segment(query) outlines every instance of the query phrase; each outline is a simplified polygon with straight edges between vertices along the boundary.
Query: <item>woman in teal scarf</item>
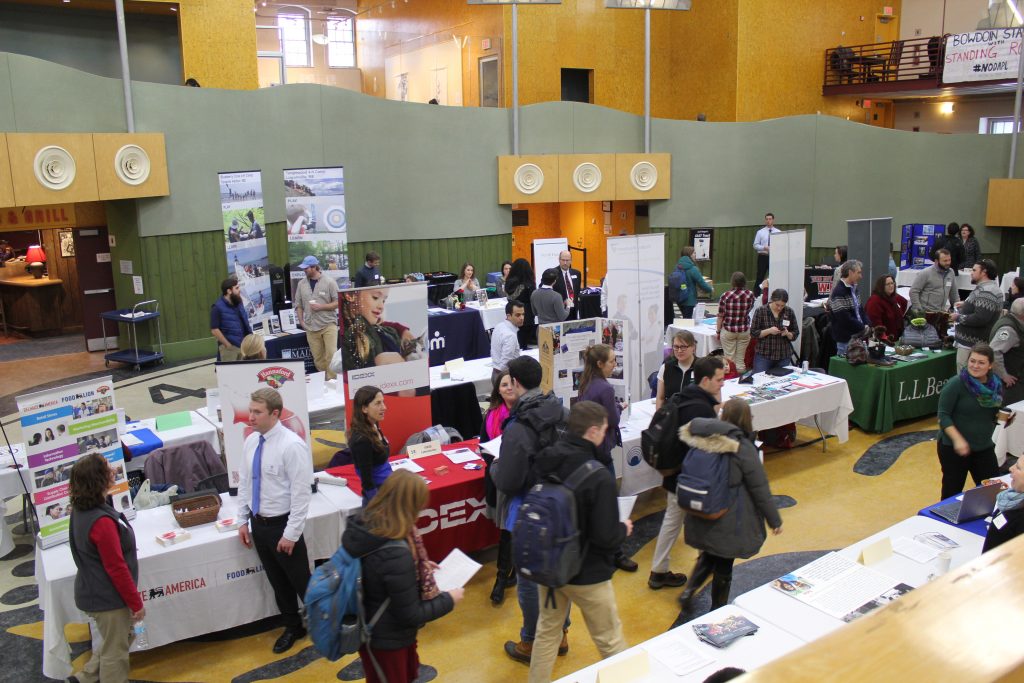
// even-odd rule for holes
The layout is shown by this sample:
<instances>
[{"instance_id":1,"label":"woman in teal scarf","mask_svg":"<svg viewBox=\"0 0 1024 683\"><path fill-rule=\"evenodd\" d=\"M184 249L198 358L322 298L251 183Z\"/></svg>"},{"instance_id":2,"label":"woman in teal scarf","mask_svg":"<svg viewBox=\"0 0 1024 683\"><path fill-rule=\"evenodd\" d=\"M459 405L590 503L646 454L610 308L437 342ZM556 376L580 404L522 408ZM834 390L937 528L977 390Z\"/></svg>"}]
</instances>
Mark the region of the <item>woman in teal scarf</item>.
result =
<instances>
[{"instance_id":1,"label":"woman in teal scarf","mask_svg":"<svg viewBox=\"0 0 1024 683\"><path fill-rule=\"evenodd\" d=\"M993 515L993 521L989 526L982 552L986 552L1014 538L1024 532L1024 467L1019 459L1010 469L1011 483L1009 489L1000 492L997 497L996 509Z\"/></svg>"},{"instance_id":2,"label":"woman in teal scarf","mask_svg":"<svg viewBox=\"0 0 1024 683\"><path fill-rule=\"evenodd\" d=\"M994 360L994 352L988 344L980 343L972 347L966 368L947 382L940 393L938 409L939 431L937 449L942 471L941 499L945 499L962 492L968 472L978 486L982 480L998 476L999 472L992 437L998 410L1002 403L1003 386L998 376L991 371Z\"/></svg>"}]
</instances>

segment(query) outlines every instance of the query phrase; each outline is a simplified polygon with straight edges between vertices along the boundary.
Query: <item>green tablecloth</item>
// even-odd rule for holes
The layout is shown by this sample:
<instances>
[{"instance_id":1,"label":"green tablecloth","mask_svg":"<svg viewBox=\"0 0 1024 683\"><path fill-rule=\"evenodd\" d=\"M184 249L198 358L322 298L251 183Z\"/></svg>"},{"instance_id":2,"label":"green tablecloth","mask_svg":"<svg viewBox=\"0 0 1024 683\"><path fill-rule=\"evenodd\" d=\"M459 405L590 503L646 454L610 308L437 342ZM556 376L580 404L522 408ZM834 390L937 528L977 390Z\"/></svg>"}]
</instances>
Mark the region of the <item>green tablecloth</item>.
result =
<instances>
[{"instance_id":1,"label":"green tablecloth","mask_svg":"<svg viewBox=\"0 0 1024 683\"><path fill-rule=\"evenodd\" d=\"M863 430L871 432L889 432L896 421L917 418L928 415L936 415L940 390L947 380L955 375L956 350L947 350L937 354L929 353L928 358L907 362L898 362L896 366L886 367L867 365L852 366L843 358L837 356L830 359L829 374L846 379L854 406L850 419Z\"/></svg>"}]
</instances>

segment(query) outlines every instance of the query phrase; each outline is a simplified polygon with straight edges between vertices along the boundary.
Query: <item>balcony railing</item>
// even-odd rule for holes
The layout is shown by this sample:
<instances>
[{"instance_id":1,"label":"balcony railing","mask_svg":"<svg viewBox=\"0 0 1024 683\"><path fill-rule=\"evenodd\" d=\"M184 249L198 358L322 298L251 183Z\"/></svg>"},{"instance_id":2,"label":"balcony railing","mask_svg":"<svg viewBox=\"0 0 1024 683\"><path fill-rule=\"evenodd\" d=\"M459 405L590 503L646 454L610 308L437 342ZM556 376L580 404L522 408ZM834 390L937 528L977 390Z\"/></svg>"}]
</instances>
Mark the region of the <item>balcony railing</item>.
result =
<instances>
[{"instance_id":1,"label":"balcony railing","mask_svg":"<svg viewBox=\"0 0 1024 683\"><path fill-rule=\"evenodd\" d=\"M862 92L927 89L935 87L941 79L944 60L945 40L943 36L933 36L891 42L852 46L843 46L825 50L823 94L844 94Z\"/></svg>"}]
</instances>

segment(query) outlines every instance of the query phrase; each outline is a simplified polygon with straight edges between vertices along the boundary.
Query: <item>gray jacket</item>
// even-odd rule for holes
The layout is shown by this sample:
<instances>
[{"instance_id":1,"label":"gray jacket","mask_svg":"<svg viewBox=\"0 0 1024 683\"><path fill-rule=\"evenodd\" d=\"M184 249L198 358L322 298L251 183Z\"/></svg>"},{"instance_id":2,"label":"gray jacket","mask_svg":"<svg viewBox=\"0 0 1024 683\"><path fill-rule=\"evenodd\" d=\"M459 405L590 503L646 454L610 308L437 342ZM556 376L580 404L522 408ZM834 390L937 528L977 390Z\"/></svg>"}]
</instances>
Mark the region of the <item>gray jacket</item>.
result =
<instances>
[{"instance_id":1,"label":"gray jacket","mask_svg":"<svg viewBox=\"0 0 1024 683\"><path fill-rule=\"evenodd\" d=\"M563 322L568 316L570 310L566 308L561 294L550 288L538 288L531 294L530 299L531 308L538 319L539 324Z\"/></svg>"},{"instance_id":2,"label":"gray jacket","mask_svg":"<svg viewBox=\"0 0 1024 683\"><path fill-rule=\"evenodd\" d=\"M698 448L710 452L727 454L730 459L729 487L735 487L736 501L724 516L716 520L707 520L691 515L686 515L684 536L686 544L696 549L724 558L748 558L758 553L766 538L765 520L772 529L782 526L782 520L774 503L765 471L759 459L756 447L740 428L724 421L708 418L696 418L679 431L680 439L692 448Z\"/></svg>"},{"instance_id":3,"label":"gray jacket","mask_svg":"<svg viewBox=\"0 0 1024 683\"><path fill-rule=\"evenodd\" d=\"M959 345L968 348L980 342L988 343L993 326L1000 316L1003 303L1003 295L997 282L990 279L977 285L960 308L959 314L955 328L955 342Z\"/></svg>"},{"instance_id":4,"label":"gray jacket","mask_svg":"<svg viewBox=\"0 0 1024 683\"><path fill-rule=\"evenodd\" d=\"M910 291L910 297L911 311L915 313L950 311L960 299L955 280L955 273L952 269L940 270L937 265L932 265L920 272L915 279Z\"/></svg>"}]
</instances>

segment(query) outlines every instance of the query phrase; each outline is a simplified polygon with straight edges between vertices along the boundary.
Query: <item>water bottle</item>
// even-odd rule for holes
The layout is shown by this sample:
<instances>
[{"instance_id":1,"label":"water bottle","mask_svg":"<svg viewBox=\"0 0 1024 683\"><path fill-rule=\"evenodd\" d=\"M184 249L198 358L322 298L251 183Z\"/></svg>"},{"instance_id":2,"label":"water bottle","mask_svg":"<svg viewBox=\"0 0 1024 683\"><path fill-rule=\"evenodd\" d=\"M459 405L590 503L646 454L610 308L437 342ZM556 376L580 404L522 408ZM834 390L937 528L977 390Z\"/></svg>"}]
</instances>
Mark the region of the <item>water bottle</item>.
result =
<instances>
[{"instance_id":1,"label":"water bottle","mask_svg":"<svg viewBox=\"0 0 1024 683\"><path fill-rule=\"evenodd\" d=\"M149 644L148 637L144 620L141 620L133 624L134 640L134 647L140 650L149 649Z\"/></svg>"}]
</instances>

